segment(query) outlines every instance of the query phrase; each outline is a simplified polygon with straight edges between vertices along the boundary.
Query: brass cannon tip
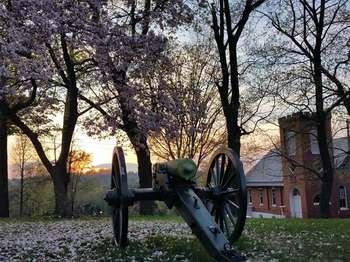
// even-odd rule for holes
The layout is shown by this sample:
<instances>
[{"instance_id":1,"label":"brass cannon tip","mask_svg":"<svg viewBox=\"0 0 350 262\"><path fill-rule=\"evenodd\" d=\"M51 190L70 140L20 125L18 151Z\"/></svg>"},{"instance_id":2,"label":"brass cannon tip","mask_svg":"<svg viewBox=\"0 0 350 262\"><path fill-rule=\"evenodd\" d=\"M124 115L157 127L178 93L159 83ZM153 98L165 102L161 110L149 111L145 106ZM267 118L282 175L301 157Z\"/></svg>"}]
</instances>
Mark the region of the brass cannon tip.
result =
<instances>
[{"instance_id":1,"label":"brass cannon tip","mask_svg":"<svg viewBox=\"0 0 350 262\"><path fill-rule=\"evenodd\" d=\"M174 177L183 178L181 179L188 180L192 180L195 176L197 171L197 167L192 159L185 158L187 159L179 159L170 161L166 163L167 167L167 172Z\"/></svg>"}]
</instances>

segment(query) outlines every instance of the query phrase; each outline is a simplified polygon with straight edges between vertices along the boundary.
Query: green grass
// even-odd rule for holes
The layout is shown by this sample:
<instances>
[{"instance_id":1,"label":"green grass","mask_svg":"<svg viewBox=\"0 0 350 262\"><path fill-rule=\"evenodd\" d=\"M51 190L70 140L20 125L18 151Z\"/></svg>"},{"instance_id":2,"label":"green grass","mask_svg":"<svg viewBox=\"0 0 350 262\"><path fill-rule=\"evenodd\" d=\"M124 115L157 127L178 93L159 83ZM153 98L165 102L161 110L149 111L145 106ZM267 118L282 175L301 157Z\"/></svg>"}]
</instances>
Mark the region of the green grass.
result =
<instances>
[{"instance_id":1,"label":"green grass","mask_svg":"<svg viewBox=\"0 0 350 262\"><path fill-rule=\"evenodd\" d=\"M271 259L277 259L281 261L350 261L350 219L289 219L285 220L273 219L248 219L246 226L246 232L236 244L237 248L252 258Z\"/></svg>"},{"instance_id":2,"label":"green grass","mask_svg":"<svg viewBox=\"0 0 350 262\"><path fill-rule=\"evenodd\" d=\"M235 247L253 261L269 261L274 259L278 261L350 261L350 219L274 219L248 219L244 235L235 243ZM149 261L180 261L186 258L192 261L212 261L197 239L182 239L171 237L149 237L145 243L132 242L123 255L112 249L110 243L102 243L99 247L101 250L101 254L107 254L114 259L121 259L127 262L130 256L141 262L146 257L150 259ZM152 217L143 218L138 216L133 218L137 221L142 220L152 220ZM158 258L153 255L154 249L163 253ZM171 217L170 221L182 221L177 217ZM161 217L161 221L166 221L167 217Z\"/></svg>"},{"instance_id":3,"label":"green grass","mask_svg":"<svg viewBox=\"0 0 350 262\"><path fill-rule=\"evenodd\" d=\"M248 219L246 225L244 234L233 246L253 261L350 261L350 219ZM185 261L213 261L196 238L190 237L181 237L167 236L165 231L163 236L151 234L142 241L132 240L124 251L117 249L112 241L112 236L106 235L94 242L89 241L85 242L83 250L89 254L91 260L106 261ZM147 222L158 221L162 224L169 222L176 224L184 222L177 216L130 216L132 223L144 222L147 226ZM0 224L28 222L40 222L49 223L59 220L51 218L35 218L22 220L6 219L1 219ZM95 218L85 217L78 220L100 224L99 220L107 226L109 225L109 217Z\"/></svg>"},{"instance_id":4,"label":"green grass","mask_svg":"<svg viewBox=\"0 0 350 262\"><path fill-rule=\"evenodd\" d=\"M93 260L112 261L183 261L187 258L187 261L206 262L211 262L213 261L197 240L189 238L187 239L180 239L173 237L169 237L153 236L155 237L150 237L145 241L141 243L139 242L132 242L123 250L117 249L111 241L103 241L98 245L93 247L92 252L90 252L96 256L90 258Z\"/></svg>"}]
</instances>

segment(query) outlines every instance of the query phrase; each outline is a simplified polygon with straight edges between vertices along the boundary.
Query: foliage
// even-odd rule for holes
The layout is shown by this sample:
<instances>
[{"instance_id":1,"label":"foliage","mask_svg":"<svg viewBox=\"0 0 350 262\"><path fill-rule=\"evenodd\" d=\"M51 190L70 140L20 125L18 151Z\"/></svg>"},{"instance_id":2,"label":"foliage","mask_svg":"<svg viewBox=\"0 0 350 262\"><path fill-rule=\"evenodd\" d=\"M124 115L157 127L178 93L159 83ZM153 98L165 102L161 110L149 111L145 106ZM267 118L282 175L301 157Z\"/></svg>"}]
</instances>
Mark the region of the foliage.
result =
<instances>
[{"instance_id":1,"label":"foliage","mask_svg":"<svg viewBox=\"0 0 350 262\"><path fill-rule=\"evenodd\" d=\"M54 206L53 187L52 183L49 178L45 173L41 175L37 172L35 176L25 178L24 182L23 203L23 216L28 217L36 217L46 215L52 215ZM12 180L9 187L10 199L10 213L11 217L16 217L20 215L19 213L20 185L20 181L16 180Z\"/></svg>"},{"instance_id":2,"label":"foliage","mask_svg":"<svg viewBox=\"0 0 350 262\"><path fill-rule=\"evenodd\" d=\"M69 152L68 165L68 172L69 172L76 175L80 175L84 172L88 172L91 167L92 157L92 155L82 150L72 150Z\"/></svg>"},{"instance_id":3,"label":"foliage","mask_svg":"<svg viewBox=\"0 0 350 262\"><path fill-rule=\"evenodd\" d=\"M191 21L191 8L182 1L75 1L71 0L59 1L26 1L18 0L0 4L0 22L4 36L0 43L1 48L0 57L1 66L0 73L1 84L0 97L0 104L7 117L30 138L40 158L54 182L56 206L55 210L58 215L69 216L67 190L70 178L67 172L67 164L72 137L79 117L95 107L103 116L91 116L85 122L89 134L105 130L113 135L118 128L126 132L136 150L142 146L147 147L147 132L169 122L162 121L160 108L156 112L151 102L156 94L164 102L163 106L172 105L162 87L162 81L159 81L158 92L154 93L144 88L140 80L144 74L152 74L152 64L169 63L164 51L166 40L162 30L169 27L174 28ZM37 101L39 93L46 92L41 113L47 117L53 113L48 110L51 98L58 100L63 113L60 154L56 163L52 164L38 136L43 130L35 131L10 105L10 100L15 100L20 90L27 99L28 106ZM150 160L143 168L149 170L143 175L139 172L140 176L150 179ZM103 109L103 105L109 102L108 106ZM15 87L13 83L20 83ZM143 156L148 154L148 149Z\"/></svg>"},{"instance_id":4,"label":"foliage","mask_svg":"<svg viewBox=\"0 0 350 262\"><path fill-rule=\"evenodd\" d=\"M150 144L153 155L164 160L183 158L191 158L195 160L198 166L219 144L225 143L226 136L221 119L221 108L213 79L217 71L214 54L211 50L210 44L203 40L192 45L188 45L170 50L172 63L170 67L163 67L159 69L159 74L170 76L165 80L169 82L168 94L175 102L176 108L176 112L164 112L164 118L168 121L172 123L170 127L166 126L159 131L151 134ZM146 78L148 85L152 85L152 81L150 81Z\"/></svg>"}]
</instances>

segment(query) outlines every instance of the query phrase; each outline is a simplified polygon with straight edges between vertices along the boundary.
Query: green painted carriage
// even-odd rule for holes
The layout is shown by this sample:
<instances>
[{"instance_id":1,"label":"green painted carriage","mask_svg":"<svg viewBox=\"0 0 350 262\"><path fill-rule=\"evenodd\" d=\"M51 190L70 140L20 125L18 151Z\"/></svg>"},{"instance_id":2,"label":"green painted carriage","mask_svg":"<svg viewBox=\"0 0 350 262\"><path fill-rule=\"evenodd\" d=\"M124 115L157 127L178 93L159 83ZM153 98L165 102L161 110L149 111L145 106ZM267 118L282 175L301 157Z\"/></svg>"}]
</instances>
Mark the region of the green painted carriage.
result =
<instances>
[{"instance_id":1,"label":"green painted carriage","mask_svg":"<svg viewBox=\"0 0 350 262\"><path fill-rule=\"evenodd\" d=\"M105 199L112 207L112 217L115 243L123 249L127 244L128 224L128 207L139 201L148 201L153 200L164 201L168 208L175 207L211 256L218 261L241 261L246 259L232 248L232 243L239 238L244 228L247 206L247 193L242 163L232 150L226 149L220 149L214 153L207 172L207 178L205 187L197 186L196 179L197 167L191 159L180 159L162 163L158 163L153 166L153 188L134 189L128 188L127 176L125 160L122 148L116 147L113 154L111 185L111 191L107 192Z\"/></svg>"}]
</instances>

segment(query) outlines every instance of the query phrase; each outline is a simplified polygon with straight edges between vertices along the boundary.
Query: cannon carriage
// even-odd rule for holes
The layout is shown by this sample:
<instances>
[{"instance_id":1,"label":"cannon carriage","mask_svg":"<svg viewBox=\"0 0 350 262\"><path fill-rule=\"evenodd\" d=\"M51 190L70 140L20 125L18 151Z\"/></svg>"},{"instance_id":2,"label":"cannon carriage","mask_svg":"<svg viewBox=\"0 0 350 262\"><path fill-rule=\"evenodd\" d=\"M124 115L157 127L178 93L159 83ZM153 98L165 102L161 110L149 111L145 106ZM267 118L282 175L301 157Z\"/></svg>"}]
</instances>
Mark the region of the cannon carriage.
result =
<instances>
[{"instance_id":1,"label":"cannon carriage","mask_svg":"<svg viewBox=\"0 0 350 262\"><path fill-rule=\"evenodd\" d=\"M232 248L232 243L239 238L244 228L247 206L247 193L242 163L232 150L224 148L219 149L214 153L207 172L206 186L199 187L196 182L197 167L192 159L180 159L162 163L158 163L153 166L153 184L152 188L133 189L128 187L127 175L124 154L122 148L116 147L113 153L111 184L111 189L106 195L105 199L112 207L112 221L115 243L123 249L127 244L128 224L128 207L139 201L149 201L153 200L164 201L168 208L176 208L191 229L211 256L218 261L241 261L245 259Z\"/></svg>"}]
</instances>

